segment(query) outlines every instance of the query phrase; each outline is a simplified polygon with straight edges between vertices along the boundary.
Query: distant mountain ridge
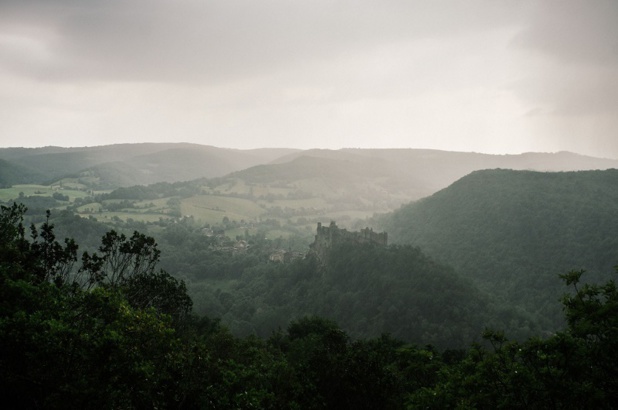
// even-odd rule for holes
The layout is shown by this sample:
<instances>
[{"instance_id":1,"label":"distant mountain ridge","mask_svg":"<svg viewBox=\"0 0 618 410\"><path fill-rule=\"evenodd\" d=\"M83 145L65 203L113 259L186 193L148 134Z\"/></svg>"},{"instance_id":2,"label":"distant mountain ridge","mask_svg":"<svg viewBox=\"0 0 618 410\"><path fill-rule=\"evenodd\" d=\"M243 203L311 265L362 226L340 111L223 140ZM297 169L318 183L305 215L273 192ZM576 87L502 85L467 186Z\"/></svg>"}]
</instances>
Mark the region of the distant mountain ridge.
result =
<instances>
[{"instance_id":1,"label":"distant mountain ridge","mask_svg":"<svg viewBox=\"0 0 618 410\"><path fill-rule=\"evenodd\" d=\"M588 170L618 168L618 161L583 156L566 152L554 153L531 153L516 155L496 155L428 150L404 149L344 149L335 151L317 149L295 152L279 158L268 164L260 165L231 174L226 177L240 179L246 183L279 184L307 191L321 192L321 196L365 204L375 204L374 212L383 212L396 209L400 205L426 197L446 187L465 175L478 170L499 168L520 170L559 171Z\"/></svg>"},{"instance_id":2,"label":"distant mountain ridge","mask_svg":"<svg viewBox=\"0 0 618 410\"><path fill-rule=\"evenodd\" d=\"M47 184L63 178L87 178L91 183L95 180L99 187L109 189L125 186L149 184L159 182L171 182L202 178L211 178L221 176L234 171L269 162L278 157L291 153L294 149L269 149L235 150L203 145L183 143L145 143L143 144L122 144L92 147L70 148L51 147L35 148L10 148L0 149L0 158L13 167L20 167L31 170L29 178L5 178L5 183L32 183Z\"/></svg>"},{"instance_id":3,"label":"distant mountain ridge","mask_svg":"<svg viewBox=\"0 0 618 410\"><path fill-rule=\"evenodd\" d=\"M352 163L373 164L374 169L384 168L380 172L386 172L403 187L422 181L423 187L418 188L417 200L449 185L458 179L476 170L501 168L519 170L554 171L568 171L618 168L618 160L591 157L568 152L546 153L532 153L500 155L421 149L342 149L336 151L317 149L291 153L276 160L276 164L287 162L299 157L307 157L324 158Z\"/></svg>"},{"instance_id":4,"label":"distant mountain ridge","mask_svg":"<svg viewBox=\"0 0 618 410\"><path fill-rule=\"evenodd\" d=\"M565 171L618 168L618 160L594 158L565 152L553 153L530 153L515 155L498 155L419 149L348 149L332 150L318 149L302 150L279 148L241 150L186 143L146 143L74 148L47 147L39 148L0 148L0 182L5 186L27 183L47 185L65 179L84 188L99 190L167 182L188 181L226 177L252 184L284 185L295 191L344 200L350 203L359 202L377 212L385 212L404 204L430 195L473 171L497 168L548 171Z\"/></svg>"}]
</instances>

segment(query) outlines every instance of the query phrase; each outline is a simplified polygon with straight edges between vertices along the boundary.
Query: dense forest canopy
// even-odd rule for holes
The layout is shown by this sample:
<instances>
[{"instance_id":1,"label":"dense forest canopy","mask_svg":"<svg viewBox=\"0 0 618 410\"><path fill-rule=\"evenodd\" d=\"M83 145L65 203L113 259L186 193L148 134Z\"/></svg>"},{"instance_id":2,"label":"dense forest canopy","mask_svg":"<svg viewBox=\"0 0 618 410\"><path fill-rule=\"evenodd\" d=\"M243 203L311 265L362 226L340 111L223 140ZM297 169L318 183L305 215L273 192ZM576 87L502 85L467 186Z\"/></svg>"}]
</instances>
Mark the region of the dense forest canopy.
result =
<instances>
[{"instance_id":1,"label":"dense forest canopy","mask_svg":"<svg viewBox=\"0 0 618 410\"><path fill-rule=\"evenodd\" d=\"M472 280L482 289L502 299L504 304L522 309L547 330L552 331L560 327L562 314L556 303L563 289L556 274L575 268L589 270L590 280L607 280L607 272L611 271L618 258L618 239L615 234L618 229L618 170L547 173L505 170L487 170L472 173L447 188L421 201L407 205L382 219L383 228L388 230L392 241L421 247L428 254L454 267L459 273Z\"/></svg>"},{"instance_id":2,"label":"dense forest canopy","mask_svg":"<svg viewBox=\"0 0 618 410\"><path fill-rule=\"evenodd\" d=\"M8 408L280 408L346 409L489 408L611 408L618 398L618 387L615 367L618 335L618 291L613 280L598 285L580 284L583 272L575 271L561 276L575 293L563 298L567 327L549 337L511 343L501 332L486 331L484 337L491 348L476 344L464 350L442 350L429 346L419 348L386 335L371 339L353 339L333 321L316 317L301 318L266 339L235 338L215 320L193 314L185 283L156 268L160 252L154 239L136 232L129 236L112 231L106 232L96 253L83 253L79 262L77 242L69 239L59 243L48 215L42 226L31 225L28 235L23 222L25 208L18 204L0 209L0 358L0 391ZM395 261L417 260L416 264L434 264L411 247L401 254L394 248L356 249L363 254L374 252L399 253ZM327 279L349 281L344 259L335 267L340 278ZM353 256L352 260L375 261L374 257ZM393 274L409 266L394 264ZM333 248L338 256L345 250Z\"/></svg>"}]
</instances>

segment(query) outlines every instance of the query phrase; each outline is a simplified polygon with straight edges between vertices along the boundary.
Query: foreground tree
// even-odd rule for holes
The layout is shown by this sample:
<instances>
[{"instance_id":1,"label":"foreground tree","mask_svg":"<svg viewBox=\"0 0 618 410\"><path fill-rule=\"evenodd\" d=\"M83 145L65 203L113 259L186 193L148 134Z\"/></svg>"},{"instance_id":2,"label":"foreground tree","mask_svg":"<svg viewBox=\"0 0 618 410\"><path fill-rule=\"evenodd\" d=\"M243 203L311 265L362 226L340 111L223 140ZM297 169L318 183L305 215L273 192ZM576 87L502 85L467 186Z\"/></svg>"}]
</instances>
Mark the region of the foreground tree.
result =
<instances>
[{"instance_id":1,"label":"foreground tree","mask_svg":"<svg viewBox=\"0 0 618 410\"><path fill-rule=\"evenodd\" d=\"M0 210L0 385L4 404L15 403L16 408L146 408L164 406L174 400L172 376L181 363L182 357L177 347L180 342L174 330L175 326L190 310L190 300L184 291L184 285L163 272L154 273L152 245L150 241L130 241L130 248L123 237L109 237L107 244L114 250L102 256L94 256L78 269L72 268L77 259L77 245L68 239L63 246L54 239L53 226L46 222L39 228L32 226L28 240L23 223L25 208L21 205L14 205ZM97 268L116 260L128 260L132 268L139 267L142 260L146 260L147 269L135 270L121 280L107 281Z\"/></svg>"},{"instance_id":2,"label":"foreground tree","mask_svg":"<svg viewBox=\"0 0 618 410\"><path fill-rule=\"evenodd\" d=\"M484 336L491 346L491 351L478 345L471 348L463 361L455 366L444 367L439 373L439 381L433 386L416 390L410 394L409 408L449 408L562 409L613 409L618 401L618 372L616 366L618 362L618 293L615 282L611 280L604 284L579 284L584 271L577 271L560 276L573 290L562 299L568 327L546 339L532 338L523 343L511 342L500 332L487 331Z\"/></svg>"}]
</instances>

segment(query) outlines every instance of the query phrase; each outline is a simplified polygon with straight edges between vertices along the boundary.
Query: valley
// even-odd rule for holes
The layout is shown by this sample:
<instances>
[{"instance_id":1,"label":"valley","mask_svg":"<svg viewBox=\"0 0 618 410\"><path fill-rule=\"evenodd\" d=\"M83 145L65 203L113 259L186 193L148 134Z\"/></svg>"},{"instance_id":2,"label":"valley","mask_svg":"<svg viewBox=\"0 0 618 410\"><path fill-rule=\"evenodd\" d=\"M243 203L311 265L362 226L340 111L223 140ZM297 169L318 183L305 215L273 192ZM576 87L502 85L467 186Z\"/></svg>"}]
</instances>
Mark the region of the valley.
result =
<instances>
[{"instance_id":1,"label":"valley","mask_svg":"<svg viewBox=\"0 0 618 410\"><path fill-rule=\"evenodd\" d=\"M343 294L349 295L352 306L360 299L371 300L361 289L324 292L324 279L307 282L299 289L295 283L284 285L294 271L307 272L315 269L301 261L276 267L271 260L282 260L286 251L305 256L314 237L317 224L333 222L354 232L369 227L389 233L390 242L399 246L419 246L423 254L451 269L472 288L465 293L485 302L486 318L478 320L523 339L541 331L549 334L563 325L559 299L563 288L557 275L571 269L589 269L592 280L602 280L618 258L610 224L617 220L613 205L618 197L615 171L586 171L582 169L612 167L616 162L564 153L497 156L422 150L313 150L292 152L280 150L242 152L168 144L156 149L156 144L143 147L98 147L99 168L77 169L85 163L74 150L36 153L38 160L70 155L76 175L66 175L48 184L15 184L0 190L0 202L22 201L29 209L27 218L39 224L49 208L60 234L80 240L83 250L95 252L100 236L108 228L129 234L135 230L154 236L163 251L161 267L187 282L197 312L220 317L237 335L266 334L307 313L330 316L360 338L386 331L405 338L424 338L400 333L406 324L375 319L373 326L354 329L359 318L381 317L377 310L354 319L320 306L339 306ZM168 179L151 184L126 186L126 178L101 180L100 165L121 174L124 167L109 159L116 151L123 151L123 161L155 156L168 164L155 170ZM209 154L197 162L227 164L217 172L221 173L232 164L241 165L250 155L265 162L222 175L179 181L195 166L199 152ZM412 299L401 294L401 300L381 309L406 310ZM438 345L449 345L443 329L431 336L424 335ZM281 280L268 286L282 294L265 297L261 293L274 276ZM294 292L312 296L317 302L307 305L299 304ZM383 277L390 262L384 262L370 276ZM461 343L472 342L483 329L477 328ZM351 276L356 282L365 268L358 266ZM411 282L400 285L405 289L418 287ZM333 301L322 300L321 294L333 295ZM432 287L427 283L419 288L421 293ZM499 168L494 170L477 170L483 166ZM52 165L41 165L40 169L53 169ZM12 158L1 150L0 157ZM411 267L402 270L412 276Z\"/></svg>"},{"instance_id":2,"label":"valley","mask_svg":"<svg viewBox=\"0 0 618 410\"><path fill-rule=\"evenodd\" d=\"M2 211L1 271L11 286L3 288L6 312L16 312L0 325L12 356L40 352L39 363L45 367L56 356L37 346L25 345L1 327L13 326L36 335L44 327L47 347L73 344L91 363L98 363L99 343L117 347L117 355L138 351L172 373L193 366L196 348L208 353L208 367L193 369L192 381L173 390L225 400L229 393L212 393L202 388L214 378L216 386L254 386L254 402L270 403L270 399L257 399L261 392L276 391L282 402L312 403L307 393L315 388L332 404L367 396L359 408L375 399L375 406L390 402L396 409L404 399L409 409L470 399L480 389L510 393L512 385L542 404L563 399L564 389L554 390L538 369L541 362L592 381L606 378L597 346L610 346L604 336L611 318L591 323L586 315L603 318L616 307L612 267L618 259L617 226L618 176L614 162L565 153L498 156L416 150L309 150L260 159L265 162L217 176L184 179L195 163L174 175L183 164L168 158L158 182L137 184L130 167L111 162L79 170L84 163L71 156L76 171L46 181L30 168L29 182L19 176L23 165L8 165L12 172L0 174ZM130 375L134 358L118 358L111 363L125 363L113 373ZM275 383L282 365L287 369L292 385ZM331 397L322 379L341 384L339 393ZM569 400L590 403L589 395L574 392ZM52 172L61 160L57 158L38 169ZM495 375L507 381L500 390L493 386ZM475 398L477 403L495 403L498 397ZM75 369L73 374L87 378L94 372ZM513 367L526 376L526 382L512 376ZM93 320L74 319L74 308ZM375 386L376 377L388 378L390 384ZM357 391L358 380L371 386ZM38 315L23 315L34 306ZM168 383L169 377L161 374L159 383ZM563 375L560 383L576 383ZM587 345L591 333L597 342ZM17 366L8 375L23 372ZM31 224L29 240L24 227ZM144 344L134 346L135 336ZM244 404L241 394L233 400Z\"/></svg>"},{"instance_id":3,"label":"valley","mask_svg":"<svg viewBox=\"0 0 618 410\"><path fill-rule=\"evenodd\" d=\"M303 234L309 237L317 222L333 220L346 227L359 229L372 215L394 211L403 205L431 195L475 170L496 168L547 171L567 171L618 167L618 161L588 157L568 153L507 155L494 155L426 150L380 149L307 150L263 149L242 151L187 144L128 144L124 145L78 148L0 149L0 158L4 165L0 174L0 201L7 203L19 199L28 204L34 214L44 208L75 212L85 218L92 217L113 227L123 223L153 224L161 220L191 218L205 226L222 226L225 219L233 237L247 229L254 233L261 226L272 237Z\"/></svg>"}]
</instances>

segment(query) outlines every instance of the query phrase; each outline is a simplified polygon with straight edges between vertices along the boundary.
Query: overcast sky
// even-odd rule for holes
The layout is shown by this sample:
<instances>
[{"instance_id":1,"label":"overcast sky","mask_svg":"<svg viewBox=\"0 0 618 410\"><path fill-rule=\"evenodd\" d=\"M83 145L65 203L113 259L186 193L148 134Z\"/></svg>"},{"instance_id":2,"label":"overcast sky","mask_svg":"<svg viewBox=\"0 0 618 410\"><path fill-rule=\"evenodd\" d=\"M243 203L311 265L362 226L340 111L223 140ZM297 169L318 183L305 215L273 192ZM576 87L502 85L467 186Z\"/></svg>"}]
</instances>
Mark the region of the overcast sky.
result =
<instances>
[{"instance_id":1,"label":"overcast sky","mask_svg":"<svg viewBox=\"0 0 618 410\"><path fill-rule=\"evenodd\" d=\"M493 153L564 150L618 159L618 0L143 0L0 0L0 146L87 146L131 142L191 142L230 148L283 147L301 148L386 147L424 148Z\"/></svg>"}]
</instances>

